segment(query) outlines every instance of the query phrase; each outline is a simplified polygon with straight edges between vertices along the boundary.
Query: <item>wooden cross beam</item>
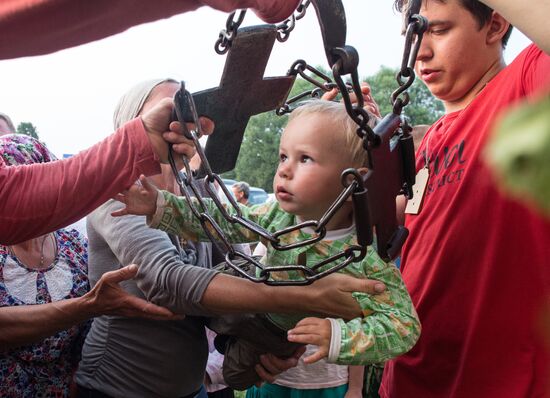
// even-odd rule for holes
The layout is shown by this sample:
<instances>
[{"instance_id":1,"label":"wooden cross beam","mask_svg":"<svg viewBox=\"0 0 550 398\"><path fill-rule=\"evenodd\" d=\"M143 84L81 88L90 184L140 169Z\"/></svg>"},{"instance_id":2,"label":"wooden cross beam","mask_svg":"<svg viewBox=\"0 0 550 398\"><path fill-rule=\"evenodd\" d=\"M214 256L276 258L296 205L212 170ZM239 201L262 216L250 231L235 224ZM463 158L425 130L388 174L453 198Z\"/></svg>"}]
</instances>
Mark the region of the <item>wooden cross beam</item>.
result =
<instances>
[{"instance_id":1,"label":"wooden cross beam","mask_svg":"<svg viewBox=\"0 0 550 398\"><path fill-rule=\"evenodd\" d=\"M273 24L240 28L230 47L219 87L209 89L192 94L199 116L206 116L215 122L215 131L208 139L205 150L206 155L213 172L220 173L232 170L235 166L246 127L251 116L278 108L282 106L292 87L295 77L291 76L264 78L264 73L277 33L277 28ZM192 120L189 109L182 109L185 120Z\"/></svg>"}]
</instances>

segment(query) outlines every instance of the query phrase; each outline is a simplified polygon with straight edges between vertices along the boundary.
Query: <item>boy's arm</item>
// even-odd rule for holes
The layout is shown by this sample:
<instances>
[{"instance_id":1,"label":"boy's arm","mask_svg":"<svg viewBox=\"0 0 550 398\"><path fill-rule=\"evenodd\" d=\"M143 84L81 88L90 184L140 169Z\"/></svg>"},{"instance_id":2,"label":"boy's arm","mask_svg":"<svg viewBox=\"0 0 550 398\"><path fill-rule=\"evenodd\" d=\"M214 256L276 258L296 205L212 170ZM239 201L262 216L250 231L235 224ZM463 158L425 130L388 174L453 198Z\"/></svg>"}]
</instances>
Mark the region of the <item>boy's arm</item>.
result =
<instances>
[{"instance_id":1,"label":"boy's arm","mask_svg":"<svg viewBox=\"0 0 550 398\"><path fill-rule=\"evenodd\" d=\"M159 229L185 238L192 241L204 241L210 239L205 232L201 223L194 215L186 198L177 196L167 191L160 191L157 202L157 210L155 214L148 222L150 227ZM234 243L249 242L253 242L258 240L258 236L254 233L238 224L232 224L224 218L222 213L217 207L212 199L208 198L202 198L207 208L208 213L220 227L230 242ZM255 222L259 220L251 214L248 207L239 205L243 217ZM196 198L192 198L192 205L202 212L199 202ZM228 206L226 208L229 214L233 214L235 210Z\"/></svg>"},{"instance_id":2,"label":"boy's arm","mask_svg":"<svg viewBox=\"0 0 550 398\"><path fill-rule=\"evenodd\" d=\"M550 55L550 25L547 18L550 14L550 0L536 0L526 1L510 0L479 0L492 8L528 37L544 51Z\"/></svg>"}]
</instances>

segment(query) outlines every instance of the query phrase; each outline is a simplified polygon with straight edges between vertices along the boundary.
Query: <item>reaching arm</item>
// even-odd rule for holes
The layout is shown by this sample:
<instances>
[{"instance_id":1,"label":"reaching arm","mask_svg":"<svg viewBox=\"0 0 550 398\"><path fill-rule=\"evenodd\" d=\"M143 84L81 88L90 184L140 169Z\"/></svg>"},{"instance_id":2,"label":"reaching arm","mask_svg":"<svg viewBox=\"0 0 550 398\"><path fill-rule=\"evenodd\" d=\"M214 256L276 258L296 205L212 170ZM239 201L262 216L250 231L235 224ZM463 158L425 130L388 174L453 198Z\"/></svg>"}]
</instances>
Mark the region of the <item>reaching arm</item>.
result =
<instances>
[{"instance_id":1,"label":"reaching arm","mask_svg":"<svg viewBox=\"0 0 550 398\"><path fill-rule=\"evenodd\" d=\"M152 175L160 172L158 161L167 161L168 147L166 140L174 144L173 149L179 153L189 157L194 154L194 146L191 141L178 133L180 126L179 122L170 122L173 101L167 97L140 118L127 123L114 134L87 150L69 159L48 163L7 167L0 159L0 243L5 244L15 244L51 232L67 225L83 217L105 201L132 184L140 174ZM207 134L213 130L213 123L201 118L204 130ZM28 187L33 187L30 195Z\"/></svg>"},{"instance_id":2,"label":"reaching arm","mask_svg":"<svg viewBox=\"0 0 550 398\"><path fill-rule=\"evenodd\" d=\"M158 196L157 206L157 210L153 218L150 223L151 227L181 236L192 241L205 241L209 239L203 228L201 222L196 218L191 210L186 198L180 197L166 191L161 191ZM203 198L209 214L221 228L229 241L235 243L254 242L259 240L258 235L246 228L238 224L232 224L223 217L222 213L216 206L213 200L208 198ZM257 211L261 206L250 207L239 205L241 211L244 218L256 223L261 223L261 212ZM226 206L227 212L234 215L235 211L231 206ZM199 208L198 200L192 197L192 205Z\"/></svg>"},{"instance_id":3,"label":"reaching arm","mask_svg":"<svg viewBox=\"0 0 550 398\"><path fill-rule=\"evenodd\" d=\"M528 37L544 51L550 55L550 24L548 24L548 17L550 14L550 0L533 0L529 1L507 0L482 0L480 1L492 8Z\"/></svg>"},{"instance_id":4,"label":"reaching arm","mask_svg":"<svg viewBox=\"0 0 550 398\"><path fill-rule=\"evenodd\" d=\"M352 292L363 292L376 295L384 291L385 285L377 280L361 279L339 274L331 274L307 286L271 286L260 283L256 283L243 279L222 274L218 274L212 279L201 300L203 306L216 313L254 312L303 313L314 313L348 319L352 319L363 314L357 302L352 296Z\"/></svg>"},{"instance_id":5,"label":"reaching arm","mask_svg":"<svg viewBox=\"0 0 550 398\"><path fill-rule=\"evenodd\" d=\"M159 0L154 2L119 0L96 0L92 2L80 2L72 0L12 0L8 2L4 1L0 10L0 59L44 54L96 40L121 32L135 25L153 21L194 10L204 4L220 10L228 11L250 7L265 21L269 23L280 22L289 16L297 6L298 0ZM33 32L40 32L39 36Z\"/></svg>"},{"instance_id":6,"label":"reaching arm","mask_svg":"<svg viewBox=\"0 0 550 398\"><path fill-rule=\"evenodd\" d=\"M141 122L136 120L120 128L116 133L87 150L71 158L49 163L7 167L0 163L0 216L2 227L0 231L0 242L7 244L17 243L58 229L79 219L121 190L133 183L140 173L154 174L159 172L159 168ZM33 187L33 194L29 194L28 187Z\"/></svg>"},{"instance_id":7,"label":"reaching arm","mask_svg":"<svg viewBox=\"0 0 550 398\"><path fill-rule=\"evenodd\" d=\"M92 253L98 261L103 252L106 260L112 254L121 265L132 263L138 264L139 270L136 280L138 287L147 299L157 304L168 308L175 312L191 315L204 315L209 313L200 303L204 291L216 272L212 270L184 263L173 242L167 234L161 231L150 228L146 225L144 217L137 216L111 217L110 214L123 206L115 201L109 201L92 213L88 219L90 246L96 251ZM109 254L98 249L103 241L108 247ZM90 276L99 271L93 268L93 261L90 265ZM136 288L134 294L141 294Z\"/></svg>"},{"instance_id":8,"label":"reaching arm","mask_svg":"<svg viewBox=\"0 0 550 398\"><path fill-rule=\"evenodd\" d=\"M133 278L137 271L137 267L134 265L104 274L92 290L82 297L38 305L26 305L0 308L0 352L15 347L36 342L88 319L103 314L123 316L137 316L154 319L178 319L170 311L137 298L126 293L118 284L123 281Z\"/></svg>"}]
</instances>

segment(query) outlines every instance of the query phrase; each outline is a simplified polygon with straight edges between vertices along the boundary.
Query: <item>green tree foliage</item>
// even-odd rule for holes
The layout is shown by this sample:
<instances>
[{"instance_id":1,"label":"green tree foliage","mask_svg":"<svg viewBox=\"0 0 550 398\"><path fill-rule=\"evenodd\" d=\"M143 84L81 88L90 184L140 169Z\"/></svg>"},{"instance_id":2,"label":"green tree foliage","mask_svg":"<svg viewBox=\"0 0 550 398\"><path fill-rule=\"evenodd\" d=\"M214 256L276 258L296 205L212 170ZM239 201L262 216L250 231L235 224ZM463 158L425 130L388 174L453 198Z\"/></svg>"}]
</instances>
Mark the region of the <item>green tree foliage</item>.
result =
<instances>
[{"instance_id":1,"label":"green tree foliage","mask_svg":"<svg viewBox=\"0 0 550 398\"><path fill-rule=\"evenodd\" d=\"M225 177L247 182L251 185L263 188L268 192L272 192L272 180L278 164L278 148L281 134L288 118L287 116L279 117L272 111L252 117L246 129L235 169L222 175ZM434 98L424 84L417 79L409 89L411 101L405 109L405 113L410 119L412 124L431 124L443 114L443 106L441 102ZM371 86L374 99L378 102L383 116L393 110L390 101L392 92L398 88L396 77L397 69L382 67L377 73L365 79ZM295 83L289 98L314 88L312 84L300 77ZM320 66L316 68L329 76L333 75Z\"/></svg>"},{"instance_id":2,"label":"green tree foliage","mask_svg":"<svg viewBox=\"0 0 550 398\"><path fill-rule=\"evenodd\" d=\"M410 103L404 109L404 114L409 117L412 125L423 124L432 125L444 112L444 108L442 102L436 99L419 79L416 79L412 86L408 90L410 97ZM373 97L380 107L381 113L384 116L392 111L391 95L398 87L396 76L398 69L394 69L386 67L382 67L377 73L365 79L371 87Z\"/></svg>"},{"instance_id":3,"label":"green tree foliage","mask_svg":"<svg viewBox=\"0 0 550 398\"><path fill-rule=\"evenodd\" d=\"M37 139L39 139L38 132L36 128L32 123L28 122L21 122L17 127L17 133L27 135Z\"/></svg>"},{"instance_id":4,"label":"green tree foliage","mask_svg":"<svg viewBox=\"0 0 550 398\"><path fill-rule=\"evenodd\" d=\"M287 116L278 116L273 112L268 112L252 117L248 125L242 143L238 160L234 172L234 179L247 182L252 186L260 187L264 189L268 192L272 192L272 182L275 171L278 164L278 148L280 140L280 136L283 128L286 123ZM231 174L228 173L224 175L231 179Z\"/></svg>"}]
</instances>

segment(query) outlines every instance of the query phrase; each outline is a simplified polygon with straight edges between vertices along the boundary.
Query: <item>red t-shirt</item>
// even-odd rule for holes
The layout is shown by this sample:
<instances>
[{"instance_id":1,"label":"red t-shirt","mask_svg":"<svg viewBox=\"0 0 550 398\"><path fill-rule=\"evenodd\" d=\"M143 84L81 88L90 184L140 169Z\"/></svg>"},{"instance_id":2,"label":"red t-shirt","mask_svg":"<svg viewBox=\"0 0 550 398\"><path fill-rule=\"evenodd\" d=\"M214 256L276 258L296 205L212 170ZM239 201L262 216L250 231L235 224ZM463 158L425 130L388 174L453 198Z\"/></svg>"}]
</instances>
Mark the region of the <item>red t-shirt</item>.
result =
<instances>
[{"instance_id":1,"label":"red t-shirt","mask_svg":"<svg viewBox=\"0 0 550 398\"><path fill-rule=\"evenodd\" d=\"M422 323L422 334L416 346L408 353L386 364L381 391L382 397L456 398L461 397L539 397L550 391L550 356L537 332L536 324L544 303L550 296L550 222L521 204L505 196L499 191L489 170L482 160L482 151L498 113L523 98L550 92L550 57L531 45L493 79L465 109L444 116L429 130L418 152L417 171L424 166L426 148L428 153L430 176L422 209L418 215L408 215L406 222L410 235L403 250L403 276Z\"/></svg>"}]
</instances>

